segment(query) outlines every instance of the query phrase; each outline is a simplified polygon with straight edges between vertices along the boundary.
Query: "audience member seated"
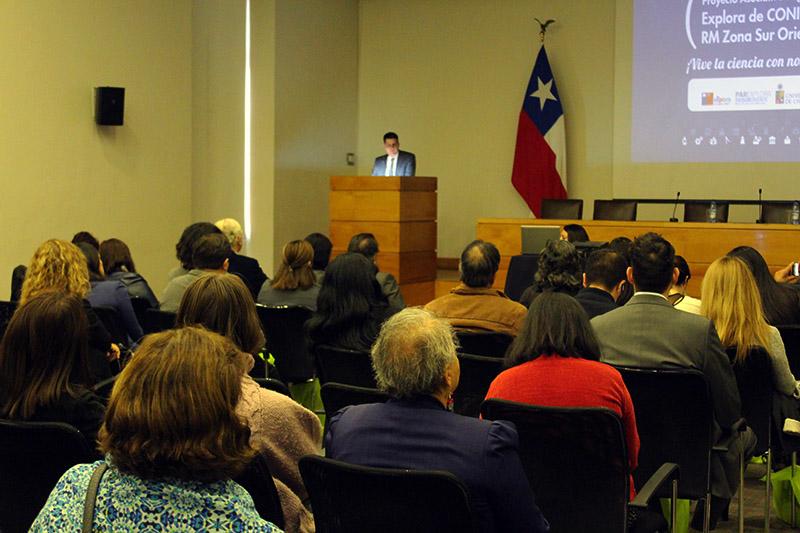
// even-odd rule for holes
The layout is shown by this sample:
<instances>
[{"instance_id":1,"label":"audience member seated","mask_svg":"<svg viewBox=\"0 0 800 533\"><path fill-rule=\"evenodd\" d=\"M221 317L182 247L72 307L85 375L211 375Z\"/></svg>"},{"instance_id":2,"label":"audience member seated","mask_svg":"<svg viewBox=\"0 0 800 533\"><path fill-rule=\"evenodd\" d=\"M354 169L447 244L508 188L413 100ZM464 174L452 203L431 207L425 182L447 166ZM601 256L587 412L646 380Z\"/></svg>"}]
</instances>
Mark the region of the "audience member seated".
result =
<instances>
[{"instance_id":1,"label":"audience member seated","mask_svg":"<svg viewBox=\"0 0 800 533\"><path fill-rule=\"evenodd\" d=\"M560 239L573 243L578 242L586 242L590 241L589 235L584 227L579 224L566 224L561 230L560 235Z\"/></svg>"},{"instance_id":2,"label":"audience member seated","mask_svg":"<svg viewBox=\"0 0 800 533\"><path fill-rule=\"evenodd\" d=\"M540 253L538 259L538 267L534 277L533 284L525 290L520 298L520 302L524 307L529 307L532 301L541 293L545 291L560 292L573 296L577 294L581 287L581 276L582 268L580 255L574 245L565 240L550 240Z\"/></svg>"},{"instance_id":3,"label":"audience member seated","mask_svg":"<svg viewBox=\"0 0 800 533\"><path fill-rule=\"evenodd\" d=\"M85 243L80 243L78 246L85 256L87 263L91 288L87 298L93 307L109 307L116 311L129 338L129 344L136 343L144 334L133 309L127 289L121 282L106 280L103 264L97 249Z\"/></svg>"},{"instance_id":4,"label":"audience member seated","mask_svg":"<svg viewBox=\"0 0 800 533\"><path fill-rule=\"evenodd\" d=\"M215 225L229 240L232 250L229 260L229 265L228 272L239 275L244 280L254 299L256 298L263 284L268 278L258 263L257 259L241 255L240 254L244 241L244 232L239 222L231 218L227 218L216 221Z\"/></svg>"},{"instance_id":5,"label":"audience member seated","mask_svg":"<svg viewBox=\"0 0 800 533\"><path fill-rule=\"evenodd\" d=\"M622 292L624 286L628 284L626 274L628 264L625 258L619 253L611 249L606 248L594 251L588 256L583 273L583 287L577 294L575 298L585 311L590 319L617 308L616 300Z\"/></svg>"},{"instance_id":6,"label":"audience member seated","mask_svg":"<svg viewBox=\"0 0 800 533\"><path fill-rule=\"evenodd\" d=\"M250 431L235 411L241 396L240 387L242 370L240 355L230 341L199 328L184 328L148 336L121 374L114 387L99 438L101 451L106 454L106 460L73 466L62 476L32 526L32 531L81 531L89 480L97 468L105 468L97 490L92 530L129 531L153 528L156 523L168 529L278 531L272 524L260 518L250 495L231 479L242 471L256 453L249 444Z\"/></svg>"},{"instance_id":7,"label":"audience member seated","mask_svg":"<svg viewBox=\"0 0 800 533\"><path fill-rule=\"evenodd\" d=\"M306 325L312 344L323 344L351 350L368 351L377 337L381 324L394 313L382 292L375 277L373 264L361 254L345 253L334 259L327 267L318 298L316 311Z\"/></svg>"},{"instance_id":8,"label":"audience member seated","mask_svg":"<svg viewBox=\"0 0 800 533\"><path fill-rule=\"evenodd\" d=\"M379 246L375 236L371 233L361 233L352 237L348 247L347 251L351 253L360 253L369 259L372 263L376 272L376 277L383 293L386 297L391 307L397 311L402 310L406 306L396 280L392 274L385 272L381 272L376 261L376 257L379 251Z\"/></svg>"},{"instance_id":9,"label":"audience member seated","mask_svg":"<svg viewBox=\"0 0 800 533\"><path fill-rule=\"evenodd\" d=\"M379 387L394 397L385 404L370 404L346 407L331 418L325 442L326 456L342 461L371 467L445 470L457 476L469 489L472 507L481 532L520 531L545 532L550 528L538 509L518 455L518 435L513 425L502 421L488 421L459 415L446 410L451 395L458 385L460 372L452 330L446 322L421 309L405 309L389 319L384 325L371 353Z\"/></svg>"},{"instance_id":10,"label":"audience member seated","mask_svg":"<svg viewBox=\"0 0 800 533\"><path fill-rule=\"evenodd\" d=\"M679 272L677 280L670 290L668 299L673 306L677 309L695 314L701 314L700 310L701 300L691 297L686 293L691 276L691 272L688 264L682 256L676 255L674 263Z\"/></svg>"},{"instance_id":11,"label":"audience member seated","mask_svg":"<svg viewBox=\"0 0 800 533\"><path fill-rule=\"evenodd\" d=\"M160 310L170 312L176 312L179 306L182 297L187 287L204 274L211 272L227 272L231 247L226 237L220 233L211 233L200 238L193 247L192 263L193 267L189 272L171 279L165 288L161 299Z\"/></svg>"},{"instance_id":12,"label":"audience member seated","mask_svg":"<svg viewBox=\"0 0 800 533\"><path fill-rule=\"evenodd\" d=\"M209 222L197 222L186 227L176 245L176 255L181 264L173 269L168 274L168 280L171 280L178 276L184 275L193 269L192 259L195 245L203 236L211 234L221 234L222 232L214 225Z\"/></svg>"},{"instance_id":13,"label":"audience member seated","mask_svg":"<svg viewBox=\"0 0 800 533\"><path fill-rule=\"evenodd\" d=\"M320 286L312 270L313 250L311 244L306 241L294 240L283 246L281 262L274 279L265 282L258 295L258 303L265 305L297 305L316 310L317 302Z\"/></svg>"},{"instance_id":14,"label":"audience member seated","mask_svg":"<svg viewBox=\"0 0 800 533\"><path fill-rule=\"evenodd\" d=\"M478 331L492 331L517 336L527 311L525 307L507 297L502 290L492 288L500 261L500 254L494 244L477 239L466 246L461 255L459 267L462 282L447 294L428 303L424 308L449 322L451 326L460 329Z\"/></svg>"},{"instance_id":15,"label":"audience member seated","mask_svg":"<svg viewBox=\"0 0 800 533\"><path fill-rule=\"evenodd\" d=\"M90 448L94 448L97 434L103 418L105 407L101 399L89 390L88 359L88 324L80 297L59 291L46 291L30 298L16 310L0 344L0 418L31 421L63 422L74 426L86 437Z\"/></svg>"},{"instance_id":16,"label":"audience member seated","mask_svg":"<svg viewBox=\"0 0 800 533\"><path fill-rule=\"evenodd\" d=\"M18 302L20 298L22 286L23 284L27 269L26 265L17 265L12 272L12 277L10 295L10 302Z\"/></svg>"},{"instance_id":17,"label":"audience member seated","mask_svg":"<svg viewBox=\"0 0 800 533\"><path fill-rule=\"evenodd\" d=\"M314 251L314 257L312 265L313 270L318 282L321 283L324 272L329 263L332 250L332 243L328 237L324 234L315 232L308 235L304 240L310 243Z\"/></svg>"},{"instance_id":18,"label":"audience member seated","mask_svg":"<svg viewBox=\"0 0 800 533\"><path fill-rule=\"evenodd\" d=\"M630 395L618 371L610 366L599 362L600 350L588 319L578 303L572 298L563 294L549 292L543 294L532 303L521 332L515 339L506 355L507 369L496 377L489 388L486 398L494 398L542 406L561 407L604 407L617 413L622 420L628 454L630 473L634 471L637 465L639 442L634 411ZM631 498L636 494L631 478Z\"/></svg>"},{"instance_id":19,"label":"audience member seated","mask_svg":"<svg viewBox=\"0 0 800 533\"><path fill-rule=\"evenodd\" d=\"M631 265L628 269L628 279L634 286L635 294L627 305L594 318L591 322L600 343L603 362L615 365L644 368L671 368L680 367L697 369L705 374L714 408L715 419L714 438L719 436L741 418L741 403L733 371L713 323L704 317L679 311L671 306L667 298L671 285L678 279L679 271L674 266L674 247L657 233L647 233L636 238L631 251ZM749 428L735 439L727 454L713 454L711 467L712 487L712 523L716 522L738 486L739 452L744 451L746 458L755 445L755 436ZM702 523L702 505L692 524Z\"/></svg>"},{"instance_id":20,"label":"audience member seated","mask_svg":"<svg viewBox=\"0 0 800 533\"><path fill-rule=\"evenodd\" d=\"M43 243L35 252L28 267L20 298L20 305L41 293L54 290L65 292L82 299L84 311L89 325L89 356L90 384L94 384L112 376L110 361L118 360L120 353L119 347L111 342L111 337L106 328L91 308L91 304L85 298L91 289L86 259L77 246L62 240L51 239Z\"/></svg>"},{"instance_id":21,"label":"audience member seated","mask_svg":"<svg viewBox=\"0 0 800 533\"><path fill-rule=\"evenodd\" d=\"M632 245L632 242L630 238L624 236L620 236L613 239L608 243L606 247L622 254L628 264L630 264L630 253ZM629 301L633 294L633 287L631 283L625 283L620 294L616 301L618 306L623 306Z\"/></svg>"},{"instance_id":22,"label":"audience member seated","mask_svg":"<svg viewBox=\"0 0 800 533\"><path fill-rule=\"evenodd\" d=\"M285 395L262 388L247 374L254 365L253 356L262 350L265 340L252 298L243 281L235 275L220 273L204 275L187 288L175 319L177 327L200 325L230 339L243 353L245 373L241 376L241 398L236 411L247 423L251 431L250 444L263 454L270 468L281 500L287 531L314 531L314 520L308 508L308 496L297 467L298 459L304 455L320 453L321 427L316 415Z\"/></svg>"},{"instance_id":23,"label":"audience member seated","mask_svg":"<svg viewBox=\"0 0 800 533\"><path fill-rule=\"evenodd\" d=\"M107 279L114 281L119 281L125 286L130 298L144 298L152 308L158 308L159 302L146 280L137 272L128 246L122 240L112 238L101 242L99 250Z\"/></svg>"},{"instance_id":24,"label":"audience member seated","mask_svg":"<svg viewBox=\"0 0 800 533\"><path fill-rule=\"evenodd\" d=\"M94 237L90 232L86 231L80 231L73 236L72 241L71 239L72 244L78 245L83 242L92 246L96 249L99 249L100 244L97 238Z\"/></svg>"},{"instance_id":25,"label":"audience member seated","mask_svg":"<svg viewBox=\"0 0 800 533\"><path fill-rule=\"evenodd\" d=\"M767 323L774 326L785 325L800 325L800 292L785 283L778 282L770 273L766 261L758 251L748 246L740 246L730 251L727 255L741 258L747 264L753 275L762 300L763 310ZM780 277L780 271L775 275Z\"/></svg>"}]
</instances>

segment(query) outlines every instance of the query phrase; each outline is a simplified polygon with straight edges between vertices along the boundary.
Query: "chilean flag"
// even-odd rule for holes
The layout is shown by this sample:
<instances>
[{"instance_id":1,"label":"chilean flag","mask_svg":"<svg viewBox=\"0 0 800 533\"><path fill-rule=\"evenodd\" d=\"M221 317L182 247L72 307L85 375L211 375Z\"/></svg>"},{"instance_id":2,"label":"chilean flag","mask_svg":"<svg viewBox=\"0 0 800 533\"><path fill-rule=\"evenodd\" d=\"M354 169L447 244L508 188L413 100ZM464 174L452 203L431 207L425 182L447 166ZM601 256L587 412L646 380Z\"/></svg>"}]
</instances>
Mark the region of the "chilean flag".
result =
<instances>
[{"instance_id":1,"label":"chilean flag","mask_svg":"<svg viewBox=\"0 0 800 533\"><path fill-rule=\"evenodd\" d=\"M519 116L515 153L512 176L512 183L534 214L540 217L541 199L562 199L567 197L566 184L566 148L563 110L544 46L541 45L527 88Z\"/></svg>"}]
</instances>

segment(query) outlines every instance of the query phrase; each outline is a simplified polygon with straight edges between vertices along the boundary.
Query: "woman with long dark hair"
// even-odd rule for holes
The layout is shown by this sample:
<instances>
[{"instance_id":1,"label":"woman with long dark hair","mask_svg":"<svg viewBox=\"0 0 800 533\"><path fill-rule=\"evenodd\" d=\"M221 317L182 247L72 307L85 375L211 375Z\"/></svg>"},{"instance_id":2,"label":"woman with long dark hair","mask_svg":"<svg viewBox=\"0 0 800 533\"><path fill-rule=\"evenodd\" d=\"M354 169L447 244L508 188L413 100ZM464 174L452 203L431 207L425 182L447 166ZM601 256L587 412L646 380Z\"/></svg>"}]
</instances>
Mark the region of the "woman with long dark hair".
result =
<instances>
[{"instance_id":1,"label":"woman with long dark hair","mask_svg":"<svg viewBox=\"0 0 800 533\"><path fill-rule=\"evenodd\" d=\"M748 246L741 246L733 249L726 255L740 258L746 263L752 273L761 296L764 315L767 323L774 326L783 325L800 325L800 292L784 284L777 282L770 273L767 263L761 254L753 248Z\"/></svg>"}]
</instances>

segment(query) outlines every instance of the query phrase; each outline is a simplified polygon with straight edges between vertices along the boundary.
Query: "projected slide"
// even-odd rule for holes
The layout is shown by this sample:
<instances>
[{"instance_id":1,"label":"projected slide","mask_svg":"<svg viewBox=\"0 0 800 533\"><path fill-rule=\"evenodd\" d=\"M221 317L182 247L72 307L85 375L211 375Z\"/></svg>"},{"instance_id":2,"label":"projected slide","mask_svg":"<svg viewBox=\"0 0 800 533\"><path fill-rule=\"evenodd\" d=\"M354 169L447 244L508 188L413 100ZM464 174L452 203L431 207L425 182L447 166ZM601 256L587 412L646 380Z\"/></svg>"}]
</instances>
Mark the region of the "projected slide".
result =
<instances>
[{"instance_id":1,"label":"projected slide","mask_svg":"<svg viewBox=\"0 0 800 533\"><path fill-rule=\"evenodd\" d=\"M635 0L634 13L631 157L634 162L679 162L800 161L800 0Z\"/></svg>"}]
</instances>

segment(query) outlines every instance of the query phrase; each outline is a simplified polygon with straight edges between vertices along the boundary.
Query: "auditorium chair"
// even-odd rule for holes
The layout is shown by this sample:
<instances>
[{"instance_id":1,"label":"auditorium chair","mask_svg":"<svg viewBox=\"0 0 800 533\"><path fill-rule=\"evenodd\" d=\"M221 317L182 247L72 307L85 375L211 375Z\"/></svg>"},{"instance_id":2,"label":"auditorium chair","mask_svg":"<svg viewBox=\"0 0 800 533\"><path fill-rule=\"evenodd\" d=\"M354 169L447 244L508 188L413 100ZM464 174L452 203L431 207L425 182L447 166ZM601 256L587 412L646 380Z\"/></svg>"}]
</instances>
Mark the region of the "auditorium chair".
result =
<instances>
[{"instance_id":1,"label":"auditorium chair","mask_svg":"<svg viewBox=\"0 0 800 533\"><path fill-rule=\"evenodd\" d=\"M357 405L373 403L385 403L391 397L386 393L377 389L354 386L332 382L329 382L321 386L321 395L327 421L342 408L352 405Z\"/></svg>"},{"instance_id":2,"label":"auditorium chair","mask_svg":"<svg viewBox=\"0 0 800 533\"><path fill-rule=\"evenodd\" d=\"M312 312L307 308L299 306L265 306L257 303L256 308L266 339L267 351L272 354L275 360L275 365L282 380L288 383L306 383L315 377L313 358L309 350L307 337L304 327L305 323L311 316Z\"/></svg>"},{"instance_id":3,"label":"auditorium chair","mask_svg":"<svg viewBox=\"0 0 800 533\"><path fill-rule=\"evenodd\" d=\"M377 384L372 366L370 353L353 350L344 349L326 345L317 345L314 350L317 374L321 384L332 382L369 388L376 388Z\"/></svg>"},{"instance_id":4,"label":"auditorium chair","mask_svg":"<svg viewBox=\"0 0 800 533\"><path fill-rule=\"evenodd\" d=\"M785 349L791 372L795 376L800 376L800 326L796 325L780 325L776 327L779 330Z\"/></svg>"},{"instance_id":5,"label":"auditorium chair","mask_svg":"<svg viewBox=\"0 0 800 533\"><path fill-rule=\"evenodd\" d=\"M595 200L593 218L595 220L628 221L636 221L637 201L607 200Z\"/></svg>"},{"instance_id":6,"label":"auditorium chair","mask_svg":"<svg viewBox=\"0 0 800 533\"><path fill-rule=\"evenodd\" d=\"M0 420L0 531L11 533L27 531L61 476L72 466L83 463L90 463L97 458L84 436L72 425L54 422L29 422Z\"/></svg>"},{"instance_id":7,"label":"auditorium chair","mask_svg":"<svg viewBox=\"0 0 800 533\"><path fill-rule=\"evenodd\" d=\"M0 339L4 334L6 329L15 311L17 306L17 302L5 301L0 301Z\"/></svg>"},{"instance_id":8,"label":"auditorium chair","mask_svg":"<svg viewBox=\"0 0 800 533\"><path fill-rule=\"evenodd\" d=\"M497 357L486 357L459 352L458 357L460 364L460 378L458 386L453 395L453 409L456 413L477 418L480 413L480 407L493 380L503 370L504 359Z\"/></svg>"},{"instance_id":9,"label":"auditorium chair","mask_svg":"<svg viewBox=\"0 0 800 533\"><path fill-rule=\"evenodd\" d=\"M630 469L621 419L615 412L604 408L579 408L545 407L493 399L483 402L481 413L485 419L512 421L516 427L519 437L519 455L539 507L550 523L552 533L592 532L597 533L626 533L629 507L643 512L662 487L669 489L672 506L675 510L679 470L678 465L669 463L660 466L637 492L635 499L629 502Z\"/></svg>"},{"instance_id":10,"label":"auditorium chair","mask_svg":"<svg viewBox=\"0 0 800 533\"><path fill-rule=\"evenodd\" d=\"M464 484L451 473L438 471L375 468L350 464L309 454L299 460L299 470L310 497L317 533L348 533L356 531L390 533L448 533L477 532L477 526L472 515L468 493Z\"/></svg>"},{"instance_id":11,"label":"auditorium chair","mask_svg":"<svg viewBox=\"0 0 800 533\"><path fill-rule=\"evenodd\" d=\"M104 326L110 335L113 342L123 347L129 347L127 331L124 326L117 310L111 307L101 306L96 307L92 307L92 309ZM133 339L134 342L139 339Z\"/></svg>"},{"instance_id":12,"label":"auditorium chair","mask_svg":"<svg viewBox=\"0 0 800 533\"><path fill-rule=\"evenodd\" d=\"M291 398L291 394L289 389L284 383L279 380L273 378L263 377L253 377L254 381L259 384L260 387L279 393Z\"/></svg>"},{"instance_id":13,"label":"auditorium chair","mask_svg":"<svg viewBox=\"0 0 800 533\"><path fill-rule=\"evenodd\" d=\"M710 519L711 484L710 467L712 453L726 453L737 433L745 429L745 420L741 419L735 423L729 434L715 443L713 439L714 423L713 404L704 375L696 369L643 369L617 366L633 402L640 441L639 465L634 474L635 485L640 488L665 462L678 464L680 468L680 481L678 491L678 499L705 500L703 531L708 531ZM668 493L659 491L659 497L669 497Z\"/></svg>"},{"instance_id":14,"label":"auditorium chair","mask_svg":"<svg viewBox=\"0 0 800 533\"><path fill-rule=\"evenodd\" d=\"M265 458L262 454L257 454L244 470L233 480L244 488L251 496L255 507L260 517L274 524L280 529L284 529L285 523L284 516L277 489Z\"/></svg>"},{"instance_id":15,"label":"auditorium chair","mask_svg":"<svg viewBox=\"0 0 800 533\"><path fill-rule=\"evenodd\" d=\"M456 335L458 342L458 352L489 357L503 357L508 347L514 338L504 333L460 330L456 330Z\"/></svg>"},{"instance_id":16,"label":"auditorium chair","mask_svg":"<svg viewBox=\"0 0 800 533\"><path fill-rule=\"evenodd\" d=\"M541 205L541 219L557 219L578 220L582 219L583 207L583 199L543 199Z\"/></svg>"},{"instance_id":17,"label":"auditorium chair","mask_svg":"<svg viewBox=\"0 0 800 533\"><path fill-rule=\"evenodd\" d=\"M140 325L144 326L145 320L146 310L152 308L149 301L145 298L136 296L130 298L131 303L135 314Z\"/></svg>"},{"instance_id":18,"label":"auditorium chair","mask_svg":"<svg viewBox=\"0 0 800 533\"><path fill-rule=\"evenodd\" d=\"M708 222L708 215L710 207L710 202L687 202L684 206L684 211L683 222ZM726 202L715 202L717 211L716 218L716 222L724 223L728 221L729 204Z\"/></svg>"},{"instance_id":19,"label":"auditorium chair","mask_svg":"<svg viewBox=\"0 0 800 533\"><path fill-rule=\"evenodd\" d=\"M792 204L783 202L763 202L760 204L761 216L758 222L770 224L784 224L791 223Z\"/></svg>"},{"instance_id":20,"label":"auditorium chair","mask_svg":"<svg viewBox=\"0 0 800 533\"><path fill-rule=\"evenodd\" d=\"M156 333L175 328L176 313L164 311L157 309L151 308L146 310L145 315L145 320L141 325L145 333L145 334Z\"/></svg>"}]
</instances>

